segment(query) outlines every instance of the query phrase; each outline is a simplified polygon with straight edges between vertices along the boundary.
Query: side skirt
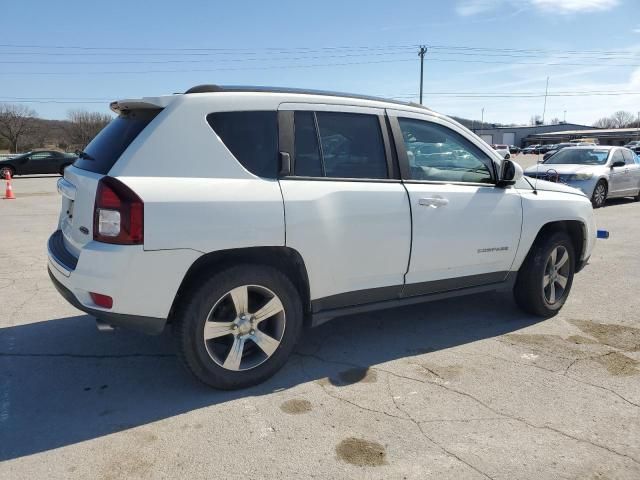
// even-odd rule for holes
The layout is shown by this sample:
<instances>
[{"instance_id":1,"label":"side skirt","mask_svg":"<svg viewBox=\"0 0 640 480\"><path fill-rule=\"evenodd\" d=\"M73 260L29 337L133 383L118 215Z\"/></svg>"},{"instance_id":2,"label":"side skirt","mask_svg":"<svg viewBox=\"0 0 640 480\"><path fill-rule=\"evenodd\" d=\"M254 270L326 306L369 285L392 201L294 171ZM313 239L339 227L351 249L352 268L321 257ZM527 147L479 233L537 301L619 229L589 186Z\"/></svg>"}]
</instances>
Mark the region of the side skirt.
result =
<instances>
[{"instance_id":1,"label":"side skirt","mask_svg":"<svg viewBox=\"0 0 640 480\"><path fill-rule=\"evenodd\" d=\"M395 308L415 304L423 303L457 297L493 291L508 291L512 290L516 280L517 272L510 272L505 280L498 282L477 286L462 288L441 292L374 302L318 311L312 314L311 322L311 326L315 327L338 317L380 310Z\"/></svg>"}]
</instances>

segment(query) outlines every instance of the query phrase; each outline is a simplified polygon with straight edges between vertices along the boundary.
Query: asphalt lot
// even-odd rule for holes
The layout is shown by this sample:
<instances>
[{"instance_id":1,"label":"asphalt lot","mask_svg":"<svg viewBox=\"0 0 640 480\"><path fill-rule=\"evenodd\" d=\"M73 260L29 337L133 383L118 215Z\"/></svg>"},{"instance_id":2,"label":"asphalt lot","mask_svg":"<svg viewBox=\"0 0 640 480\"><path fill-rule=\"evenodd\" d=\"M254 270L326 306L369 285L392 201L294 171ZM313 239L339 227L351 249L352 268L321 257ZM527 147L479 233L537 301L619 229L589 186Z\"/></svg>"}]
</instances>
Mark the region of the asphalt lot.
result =
<instances>
[{"instance_id":1,"label":"asphalt lot","mask_svg":"<svg viewBox=\"0 0 640 480\"><path fill-rule=\"evenodd\" d=\"M123 331L99 334L92 319L67 304L52 287L46 271L46 238L55 229L60 201L55 189L56 177L16 178L13 183L17 201L0 201L0 478L142 479L153 478L334 478L401 479L522 478L639 479L640 475L640 293L640 204L627 200L614 201L596 212L598 225L611 231L610 240L599 240L589 266L576 277L569 301L557 317L544 321L520 313L508 295L487 294L338 319L311 331L283 370L267 383L244 391L218 392L199 385L182 369L174 355L171 334L149 337ZM515 158L526 166L531 159Z\"/></svg>"}]
</instances>

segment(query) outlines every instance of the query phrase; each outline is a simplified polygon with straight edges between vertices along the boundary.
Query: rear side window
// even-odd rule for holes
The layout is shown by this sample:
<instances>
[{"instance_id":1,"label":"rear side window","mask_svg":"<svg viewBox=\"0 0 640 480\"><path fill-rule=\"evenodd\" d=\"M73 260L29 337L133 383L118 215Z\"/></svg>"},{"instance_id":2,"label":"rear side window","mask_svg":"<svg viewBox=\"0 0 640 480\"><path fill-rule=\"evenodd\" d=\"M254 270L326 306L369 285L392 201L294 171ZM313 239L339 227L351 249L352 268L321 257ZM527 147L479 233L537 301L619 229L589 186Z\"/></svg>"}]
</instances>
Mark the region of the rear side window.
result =
<instances>
[{"instance_id":1,"label":"rear side window","mask_svg":"<svg viewBox=\"0 0 640 480\"><path fill-rule=\"evenodd\" d=\"M268 178L277 178L278 170L278 142L277 111L243 111L241 112L222 112L212 113L207 116L207 122L238 161L249 171L255 175Z\"/></svg>"},{"instance_id":2,"label":"rear side window","mask_svg":"<svg viewBox=\"0 0 640 480\"><path fill-rule=\"evenodd\" d=\"M388 172L385 151L379 120L376 115L333 112L295 112L295 151L294 174L300 176L343 178L388 179Z\"/></svg>"},{"instance_id":3,"label":"rear side window","mask_svg":"<svg viewBox=\"0 0 640 480\"><path fill-rule=\"evenodd\" d=\"M84 151L90 158L79 158L74 162L74 166L89 171L106 175L122 154L133 141L159 113L161 109L143 109L123 113L109 123L87 146Z\"/></svg>"},{"instance_id":4,"label":"rear side window","mask_svg":"<svg viewBox=\"0 0 640 480\"><path fill-rule=\"evenodd\" d=\"M633 165L634 163L634 158L635 156L631 150L623 149L625 150L622 150L625 162L628 165Z\"/></svg>"}]
</instances>

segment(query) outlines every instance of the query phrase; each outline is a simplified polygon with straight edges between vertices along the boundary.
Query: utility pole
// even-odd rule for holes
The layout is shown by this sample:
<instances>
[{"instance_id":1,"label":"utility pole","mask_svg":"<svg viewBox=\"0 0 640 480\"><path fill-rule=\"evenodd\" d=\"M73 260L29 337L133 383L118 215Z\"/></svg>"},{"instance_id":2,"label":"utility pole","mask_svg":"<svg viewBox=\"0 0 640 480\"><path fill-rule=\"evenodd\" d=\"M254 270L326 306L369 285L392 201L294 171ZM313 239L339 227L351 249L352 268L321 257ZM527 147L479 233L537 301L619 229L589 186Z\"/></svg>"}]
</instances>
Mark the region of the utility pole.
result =
<instances>
[{"instance_id":1,"label":"utility pole","mask_svg":"<svg viewBox=\"0 0 640 480\"><path fill-rule=\"evenodd\" d=\"M426 46L422 45L420 46L419 55L421 64L420 67L420 81L419 98L419 102L422 106L423 100L423 84L424 62L424 57L427 52L427 50Z\"/></svg>"},{"instance_id":2,"label":"utility pole","mask_svg":"<svg viewBox=\"0 0 640 480\"><path fill-rule=\"evenodd\" d=\"M544 100L544 104L542 118L542 125L544 125L545 116L546 110L547 97L548 93L549 77L547 77L546 82L546 86Z\"/></svg>"}]
</instances>

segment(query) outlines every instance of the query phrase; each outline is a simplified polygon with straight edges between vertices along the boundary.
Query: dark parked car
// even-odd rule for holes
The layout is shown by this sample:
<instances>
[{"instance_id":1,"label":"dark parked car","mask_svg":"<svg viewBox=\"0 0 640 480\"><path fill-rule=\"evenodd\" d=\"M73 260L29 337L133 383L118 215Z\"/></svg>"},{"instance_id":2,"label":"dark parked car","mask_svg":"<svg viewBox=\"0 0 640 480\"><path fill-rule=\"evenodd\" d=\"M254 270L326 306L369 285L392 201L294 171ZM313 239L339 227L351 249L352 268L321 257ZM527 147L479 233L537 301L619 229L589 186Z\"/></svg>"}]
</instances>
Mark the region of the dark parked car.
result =
<instances>
[{"instance_id":1,"label":"dark parked car","mask_svg":"<svg viewBox=\"0 0 640 480\"><path fill-rule=\"evenodd\" d=\"M561 143L553 146L554 148L550 150L547 151L544 155L543 160L547 159L558 151L562 149L567 147L571 147L575 146L575 144L569 143Z\"/></svg>"},{"instance_id":2,"label":"dark parked car","mask_svg":"<svg viewBox=\"0 0 640 480\"><path fill-rule=\"evenodd\" d=\"M520 153L521 149L518 147L513 145L509 145L509 150L510 154L516 154Z\"/></svg>"},{"instance_id":3,"label":"dark parked car","mask_svg":"<svg viewBox=\"0 0 640 480\"><path fill-rule=\"evenodd\" d=\"M536 149L540 146L538 145L532 145L524 148L522 151L523 154L532 154L536 153Z\"/></svg>"},{"instance_id":4,"label":"dark parked car","mask_svg":"<svg viewBox=\"0 0 640 480\"><path fill-rule=\"evenodd\" d=\"M4 178L7 171L9 171L13 177L15 175L63 173L64 168L72 164L78 158L74 154L55 151L35 151L8 158L0 161L0 177Z\"/></svg>"}]
</instances>

